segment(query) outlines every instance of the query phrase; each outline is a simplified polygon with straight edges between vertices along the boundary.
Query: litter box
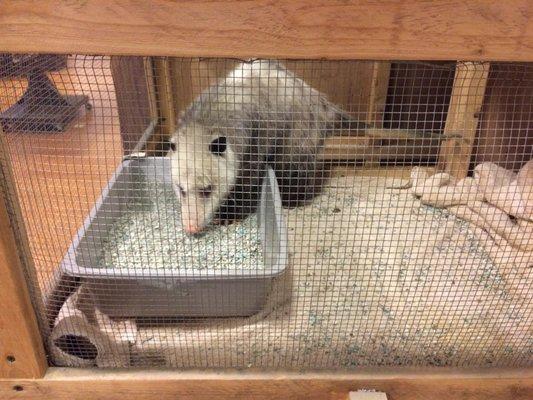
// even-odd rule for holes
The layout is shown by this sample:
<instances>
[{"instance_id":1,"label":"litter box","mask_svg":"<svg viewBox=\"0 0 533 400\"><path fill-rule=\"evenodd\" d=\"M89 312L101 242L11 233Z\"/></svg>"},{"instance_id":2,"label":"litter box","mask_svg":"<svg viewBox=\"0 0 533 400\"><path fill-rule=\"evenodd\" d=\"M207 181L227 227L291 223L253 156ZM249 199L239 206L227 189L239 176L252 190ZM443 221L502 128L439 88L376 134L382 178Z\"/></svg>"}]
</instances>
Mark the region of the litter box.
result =
<instances>
[{"instance_id":1,"label":"litter box","mask_svg":"<svg viewBox=\"0 0 533 400\"><path fill-rule=\"evenodd\" d=\"M81 280L89 290L97 307L104 313L110 316L133 317L214 317L247 316L260 311L264 306L274 279L280 277L285 273L287 264L287 231L283 218L279 190L274 172L269 168L263 181L260 202L257 212L263 260L264 265L257 269L239 269L237 264L234 269L186 269L178 270L154 268L149 266L115 269L96 266L101 254L104 241L111 226L126 210L128 198L135 195L140 176L149 181L171 185L170 162L169 158L153 158L147 157L123 161L112 177L72 242L60 266L63 273Z\"/></svg>"}]
</instances>

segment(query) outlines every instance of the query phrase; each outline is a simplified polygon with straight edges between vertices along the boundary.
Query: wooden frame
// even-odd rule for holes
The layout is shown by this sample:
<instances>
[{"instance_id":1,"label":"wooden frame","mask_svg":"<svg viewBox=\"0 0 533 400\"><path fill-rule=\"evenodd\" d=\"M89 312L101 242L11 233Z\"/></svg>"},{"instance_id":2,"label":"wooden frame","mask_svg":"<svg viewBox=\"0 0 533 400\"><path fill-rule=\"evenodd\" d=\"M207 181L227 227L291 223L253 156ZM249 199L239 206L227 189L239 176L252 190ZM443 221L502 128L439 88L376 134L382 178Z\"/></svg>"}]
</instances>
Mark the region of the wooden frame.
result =
<instances>
[{"instance_id":1,"label":"wooden frame","mask_svg":"<svg viewBox=\"0 0 533 400\"><path fill-rule=\"evenodd\" d=\"M22 243L17 243L17 236L10 221L9 210L20 218L20 214L15 210L17 205L8 208L8 201L14 192L12 186L2 185L0 189L0 331L0 378L39 378L43 376L47 367L44 349L34 310L30 300L28 288L23 273L21 261L21 252L24 247ZM8 184L13 181L9 160L0 156L0 179L5 179ZM0 153L5 152L5 148L2 130L0 126ZM19 232L18 239L24 242L25 238L19 238L26 232ZM10 188L10 193L3 192L5 187Z\"/></svg>"},{"instance_id":2,"label":"wooden frame","mask_svg":"<svg viewBox=\"0 0 533 400\"><path fill-rule=\"evenodd\" d=\"M385 392L391 400L428 400L470 399L477 400L530 400L533 393L533 371L495 370L417 369L389 369L383 368L361 369L353 373L310 373L228 372L220 373L200 371L188 372L164 370L136 370L115 371L111 370L50 368L42 380L21 379L8 381L0 381L0 398L4 399L53 400L74 400L101 399L111 400L188 399L194 400L229 399L301 400L348 399L348 392L364 389Z\"/></svg>"},{"instance_id":3,"label":"wooden frame","mask_svg":"<svg viewBox=\"0 0 533 400\"><path fill-rule=\"evenodd\" d=\"M385 3L367 0L353 1L307 0L242 2L235 0L163 1L137 2L122 0L53 1L49 0L27 1L0 3L0 52L83 53L127 55L212 56L245 58L250 56L291 58L372 59L444 59L533 61L532 3L527 0L446 0L437 2L398 0ZM21 268L20 248L8 216L5 197L0 196L0 399L88 399L92 398L121 399L229 398L301 399L347 398L348 392L363 388L385 391L391 399L469 399L516 400L533 398L533 369L469 371L444 369L388 370L362 370L352 373L246 373L242 372L202 373L144 370L138 371L76 370L48 368L43 347ZM0 179L8 179L5 165Z\"/></svg>"}]
</instances>

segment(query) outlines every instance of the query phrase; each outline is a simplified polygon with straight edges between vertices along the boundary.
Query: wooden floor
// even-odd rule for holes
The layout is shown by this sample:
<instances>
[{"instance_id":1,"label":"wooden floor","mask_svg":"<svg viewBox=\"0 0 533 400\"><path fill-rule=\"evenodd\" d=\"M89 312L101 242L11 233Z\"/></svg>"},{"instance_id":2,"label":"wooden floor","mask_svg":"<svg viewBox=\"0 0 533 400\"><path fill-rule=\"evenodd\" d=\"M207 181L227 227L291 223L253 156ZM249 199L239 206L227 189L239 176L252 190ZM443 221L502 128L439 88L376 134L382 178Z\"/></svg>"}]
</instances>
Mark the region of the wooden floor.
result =
<instances>
[{"instance_id":1,"label":"wooden floor","mask_svg":"<svg viewBox=\"0 0 533 400\"><path fill-rule=\"evenodd\" d=\"M68 69L50 75L59 90L65 94L87 94L93 107L88 111L81 109L78 118L73 121L65 132L56 133L10 132L5 134L9 155L14 172L16 186L41 287L46 286L51 272L57 267L74 235L122 157L122 146L113 84L108 61L88 58L69 62ZM25 79L0 80L0 109L3 110L15 102L25 89L26 83Z\"/></svg>"}]
</instances>

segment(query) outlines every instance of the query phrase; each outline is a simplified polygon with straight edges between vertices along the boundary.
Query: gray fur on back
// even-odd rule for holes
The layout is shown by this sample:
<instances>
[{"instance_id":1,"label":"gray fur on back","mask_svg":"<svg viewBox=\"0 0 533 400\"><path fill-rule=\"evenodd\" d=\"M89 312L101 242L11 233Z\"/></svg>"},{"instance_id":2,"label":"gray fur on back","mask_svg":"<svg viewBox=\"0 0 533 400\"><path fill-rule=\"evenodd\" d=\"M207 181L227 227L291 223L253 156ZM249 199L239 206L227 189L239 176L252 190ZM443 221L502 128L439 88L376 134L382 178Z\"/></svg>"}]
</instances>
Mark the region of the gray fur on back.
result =
<instances>
[{"instance_id":1,"label":"gray fur on back","mask_svg":"<svg viewBox=\"0 0 533 400\"><path fill-rule=\"evenodd\" d=\"M327 100L325 96L305 83L277 61L264 60L240 64L225 78L218 83L206 89L191 105L181 117L179 126L196 125L207 135L226 136L228 144L236 154L240 165L234 188L219 208L218 217L232 219L240 218L254 211L266 166L270 164L276 172L284 206L292 207L297 206L319 193L328 175L328 168L318 157L326 138L347 119L344 113Z\"/></svg>"}]
</instances>

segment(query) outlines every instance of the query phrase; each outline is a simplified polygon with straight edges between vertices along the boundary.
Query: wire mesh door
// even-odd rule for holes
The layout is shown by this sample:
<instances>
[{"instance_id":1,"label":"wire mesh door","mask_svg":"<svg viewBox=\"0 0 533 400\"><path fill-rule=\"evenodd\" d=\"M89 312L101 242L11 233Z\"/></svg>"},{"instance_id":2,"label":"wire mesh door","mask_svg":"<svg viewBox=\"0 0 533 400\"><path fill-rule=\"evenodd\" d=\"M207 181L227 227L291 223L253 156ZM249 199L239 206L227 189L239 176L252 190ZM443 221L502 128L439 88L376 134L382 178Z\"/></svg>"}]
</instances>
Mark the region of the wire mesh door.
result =
<instances>
[{"instance_id":1,"label":"wire mesh door","mask_svg":"<svg viewBox=\"0 0 533 400\"><path fill-rule=\"evenodd\" d=\"M532 355L533 147L533 64L491 63L196 59L87 56L4 55L0 57L0 103L2 187L19 242L27 244L24 260L26 276L52 365L114 367L153 366L226 368L311 369L348 368L365 365L531 366Z\"/></svg>"}]
</instances>

